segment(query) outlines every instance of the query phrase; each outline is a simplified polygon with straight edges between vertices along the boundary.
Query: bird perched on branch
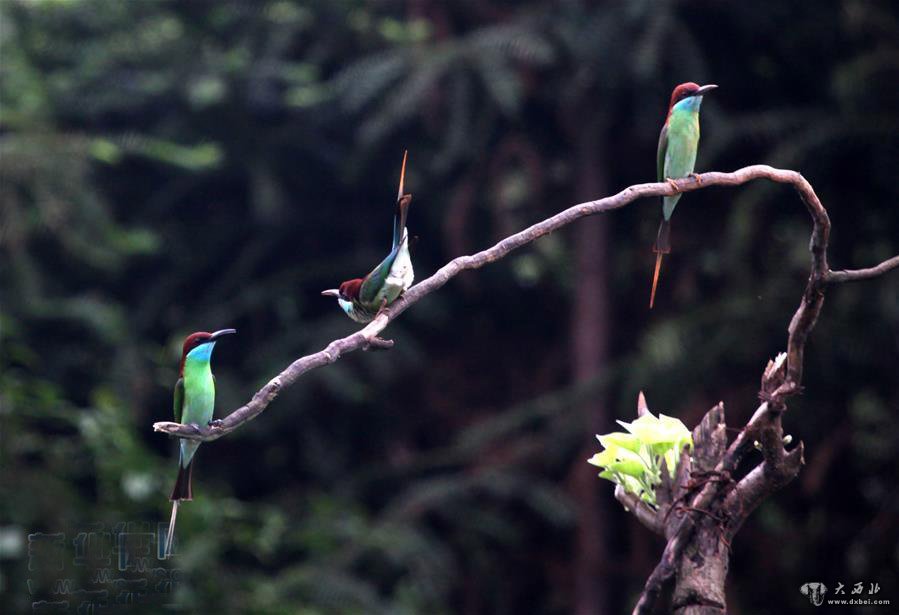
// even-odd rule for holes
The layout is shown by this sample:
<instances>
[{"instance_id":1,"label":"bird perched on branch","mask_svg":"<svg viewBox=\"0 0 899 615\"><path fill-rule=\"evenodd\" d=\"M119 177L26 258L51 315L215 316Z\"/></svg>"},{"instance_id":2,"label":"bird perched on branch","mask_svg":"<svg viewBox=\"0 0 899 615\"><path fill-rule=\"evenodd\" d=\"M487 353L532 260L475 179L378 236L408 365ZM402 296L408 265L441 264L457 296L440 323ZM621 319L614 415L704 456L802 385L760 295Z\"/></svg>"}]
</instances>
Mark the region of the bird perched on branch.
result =
<instances>
[{"instance_id":1,"label":"bird perched on branch","mask_svg":"<svg viewBox=\"0 0 899 615\"><path fill-rule=\"evenodd\" d=\"M223 329L213 333L203 332L192 333L184 342L179 369L179 377L174 388L174 422L206 426L212 422L215 396L215 382L210 363L214 345L222 336L236 333L236 329ZM192 500L191 479L194 456L200 444L199 440L181 439L180 444L178 475L170 499L173 503L165 550L165 557L170 556L178 509L181 501Z\"/></svg>"},{"instance_id":2,"label":"bird perched on branch","mask_svg":"<svg viewBox=\"0 0 899 615\"><path fill-rule=\"evenodd\" d=\"M696 175L693 173L700 135L699 112L704 95L717 88L717 84L701 86L695 83L689 82L677 85L671 96L667 118L661 130L657 154L657 174L659 182L668 181L677 190L677 186L672 180ZM653 249L657 253L650 300L650 310L653 306L663 255L670 252L670 218L682 194L677 194L662 197L663 209L663 217Z\"/></svg>"},{"instance_id":3,"label":"bird perched on branch","mask_svg":"<svg viewBox=\"0 0 899 615\"><path fill-rule=\"evenodd\" d=\"M340 306L349 317L355 321L364 324L373 320L378 313L396 300L412 285L414 274L409 251L409 241L406 226L407 213L412 199L412 194L404 194L404 177L408 152L404 152L394 219L392 246L390 253L376 268L363 278L354 279L343 282L338 289L330 289L322 292L323 296L336 297Z\"/></svg>"}]
</instances>

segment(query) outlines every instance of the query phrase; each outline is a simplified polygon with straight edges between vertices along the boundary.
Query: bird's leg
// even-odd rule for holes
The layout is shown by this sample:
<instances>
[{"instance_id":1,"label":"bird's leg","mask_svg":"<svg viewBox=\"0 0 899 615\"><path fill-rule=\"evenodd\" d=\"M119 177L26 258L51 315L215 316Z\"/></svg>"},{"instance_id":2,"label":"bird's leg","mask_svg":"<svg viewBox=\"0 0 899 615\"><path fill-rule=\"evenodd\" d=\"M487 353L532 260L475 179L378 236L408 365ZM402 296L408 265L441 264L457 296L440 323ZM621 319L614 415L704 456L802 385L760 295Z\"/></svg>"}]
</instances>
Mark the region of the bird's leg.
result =
<instances>
[{"instance_id":1,"label":"bird's leg","mask_svg":"<svg viewBox=\"0 0 899 615\"><path fill-rule=\"evenodd\" d=\"M214 418L209 421L207 425L210 427L215 428L221 427L223 423L223 419L216 419Z\"/></svg>"},{"instance_id":2,"label":"bird's leg","mask_svg":"<svg viewBox=\"0 0 899 615\"><path fill-rule=\"evenodd\" d=\"M694 172L689 174L689 177L695 180L697 184L702 184L702 180L700 175Z\"/></svg>"},{"instance_id":3,"label":"bird's leg","mask_svg":"<svg viewBox=\"0 0 899 615\"><path fill-rule=\"evenodd\" d=\"M666 178L667 183L672 187L675 192L676 193L680 193L681 191L675 179L670 178Z\"/></svg>"},{"instance_id":4,"label":"bird's leg","mask_svg":"<svg viewBox=\"0 0 899 615\"><path fill-rule=\"evenodd\" d=\"M386 339L376 336L367 339L367 343L363 346L363 350L386 350L392 348L394 344L393 340ZM389 309L386 297L382 299L381 305L375 317L375 319L383 315L389 320Z\"/></svg>"},{"instance_id":5,"label":"bird's leg","mask_svg":"<svg viewBox=\"0 0 899 615\"><path fill-rule=\"evenodd\" d=\"M380 306L375 318L379 317L383 314L389 319L390 314L389 313L387 298L383 298Z\"/></svg>"}]
</instances>

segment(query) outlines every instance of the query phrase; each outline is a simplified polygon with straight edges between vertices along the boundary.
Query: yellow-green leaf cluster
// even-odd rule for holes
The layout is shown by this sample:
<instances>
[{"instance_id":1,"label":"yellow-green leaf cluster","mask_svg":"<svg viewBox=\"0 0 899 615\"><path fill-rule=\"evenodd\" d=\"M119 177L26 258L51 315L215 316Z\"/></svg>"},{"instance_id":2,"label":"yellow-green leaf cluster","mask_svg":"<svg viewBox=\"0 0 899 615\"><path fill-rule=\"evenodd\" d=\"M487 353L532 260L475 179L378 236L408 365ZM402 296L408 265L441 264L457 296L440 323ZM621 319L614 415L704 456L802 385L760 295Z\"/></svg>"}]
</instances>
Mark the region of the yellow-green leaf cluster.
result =
<instances>
[{"instance_id":1,"label":"yellow-green leaf cluster","mask_svg":"<svg viewBox=\"0 0 899 615\"><path fill-rule=\"evenodd\" d=\"M657 417L648 412L631 423L617 421L627 432L614 432L597 437L603 449L587 461L602 469L599 476L620 485L628 492L638 496L646 503L656 507L656 488L661 481L662 461L673 478L681 452L686 445L692 450L692 434L679 419L661 414Z\"/></svg>"}]
</instances>

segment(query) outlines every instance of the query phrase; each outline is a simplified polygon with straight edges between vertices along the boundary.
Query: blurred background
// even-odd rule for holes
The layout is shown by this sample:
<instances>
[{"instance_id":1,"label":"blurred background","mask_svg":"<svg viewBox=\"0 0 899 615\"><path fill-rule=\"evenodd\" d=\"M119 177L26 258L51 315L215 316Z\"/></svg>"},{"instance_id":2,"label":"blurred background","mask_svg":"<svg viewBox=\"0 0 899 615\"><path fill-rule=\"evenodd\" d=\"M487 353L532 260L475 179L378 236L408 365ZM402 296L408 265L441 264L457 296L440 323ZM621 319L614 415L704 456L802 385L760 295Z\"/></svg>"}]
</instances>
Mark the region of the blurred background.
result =
<instances>
[{"instance_id":1,"label":"blurred background","mask_svg":"<svg viewBox=\"0 0 899 615\"><path fill-rule=\"evenodd\" d=\"M158 612L161 603L189 612L328 613L617 613L629 610L664 546L623 511L586 459L599 448L594 437L633 417L640 389L654 411L680 417L690 428L720 398L734 427L753 413L762 368L786 343L786 329L808 275L809 218L792 189L764 183L691 193L681 201L654 311L647 310L659 202L650 199L574 225L479 271L464 273L410 309L386 332L397 344L389 353L355 353L301 378L252 423L199 450L192 501L179 515L177 558L159 562L151 545L136 568L103 560L118 527L151 533L168 518L176 464L176 441L152 432L153 421L169 420L181 342L190 332L235 326L240 333L216 348L217 415L234 410L290 362L358 329L321 291L368 272L387 252L400 161L408 147L414 263L419 281L456 255L473 253L570 205L655 179L656 142L672 87L683 81L720 84L704 104L698 170L732 170L755 162L796 169L812 182L833 219L832 267L866 267L899 252L899 8L890 0L736 3L705 1L201 1L1 0L0 5L0 281L0 394L2 423L0 523L0 611L30 613L32 602L68 600L78 591L110 590L110 603L133 601L128 612ZM879 584L879 597L899 601L899 389L899 285L895 276L832 289L807 349L804 394L792 401L785 428L808 447L800 478L757 510L734 543L728 594L731 613L807 612L814 609L798 590L805 582ZM35 564L34 533L57 535L59 567L48 573ZM144 579L144 591L122 598L121 585Z\"/></svg>"}]
</instances>

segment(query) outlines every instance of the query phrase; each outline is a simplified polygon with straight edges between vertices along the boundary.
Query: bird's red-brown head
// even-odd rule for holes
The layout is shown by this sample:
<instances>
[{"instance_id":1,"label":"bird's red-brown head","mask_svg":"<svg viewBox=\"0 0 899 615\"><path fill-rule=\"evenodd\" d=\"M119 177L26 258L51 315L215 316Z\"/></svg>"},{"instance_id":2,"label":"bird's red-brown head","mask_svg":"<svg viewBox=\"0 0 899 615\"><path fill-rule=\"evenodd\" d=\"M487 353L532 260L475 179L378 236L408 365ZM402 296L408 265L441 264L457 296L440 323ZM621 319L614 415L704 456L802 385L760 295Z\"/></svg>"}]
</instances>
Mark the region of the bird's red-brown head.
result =
<instances>
[{"instance_id":1,"label":"bird's red-brown head","mask_svg":"<svg viewBox=\"0 0 899 615\"><path fill-rule=\"evenodd\" d=\"M701 86L693 82L686 82L675 87L672 93L669 106L669 111L680 101L693 96L700 96L705 95L719 86L712 84Z\"/></svg>"},{"instance_id":2,"label":"bird's red-brown head","mask_svg":"<svg viewBox=\"0 0 899 615\"><path fill-rule=\"evenodd\" d=\"M330 289L322 292L322 296L332 296L347 301L357 300L360 296L361 288L364 280L362 278L358 278L342 282L338 289Z\"/></svg>"},{"instance_id":3,"label":"bird's red-brown head","mask_svg":"<svg viewBox=\"0 0 899 615\"><path fill-rule=\"evenodd\" d=\"M236 333L236 329L224 329L212 333L206 332L197 332L188 336L183 343L182 352L179 368L179 377L183 377L184 366L187 356L191 351L200 346L207 343L214 342L222 336Z\"/></svg>"},{"instance_id":4,"label":"bird's red-brown head","mask_svg":"<svg viewBox=\"0 0 899 615\"><path fill-rule=\"evenodd\" d=\"M340 284L339 288L339 292L342 297L347 300L354 300L359 298L363 281L364 280L360 278L346 281Z\"/></svg>"}]
</instances>

